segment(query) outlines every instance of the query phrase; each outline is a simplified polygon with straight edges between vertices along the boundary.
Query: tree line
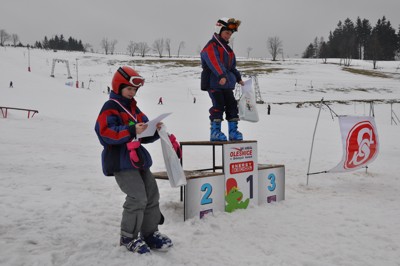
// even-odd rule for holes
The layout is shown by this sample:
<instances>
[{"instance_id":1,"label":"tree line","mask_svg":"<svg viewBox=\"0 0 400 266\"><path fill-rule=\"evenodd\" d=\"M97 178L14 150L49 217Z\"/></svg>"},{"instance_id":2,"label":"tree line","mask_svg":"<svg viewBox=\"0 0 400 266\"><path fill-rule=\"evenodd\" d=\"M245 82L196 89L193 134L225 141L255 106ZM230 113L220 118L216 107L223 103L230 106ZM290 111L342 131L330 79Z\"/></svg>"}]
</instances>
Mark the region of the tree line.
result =
<instances>
[{"instance_id":1,"label":"tree line","mask_svg":"<svg viewBox=\"0 0 400 266\"><path fill-rule=\"evenodd\" d=\"M156 52L159 57L162 58L164 54L164 48L170 58L172 56L171 51L171 41L169 38L163 39L165 38L160 38L155 40L151 46L146 42L136 42L130 41L126 49L127 54L131 56L140 55L138 56L145 57L150 51ZM118 42L117 40L109 40L106 36L101 40L100 45L101 49L103 49L105 54L114 54L115 50L115 47ZM177 57L179 57L181 52L185 47L185 42L181 41L178 46L177 53Z\"/></svg>"},{"instance_id":2,"label":"tree line","mask_svg":"<svg viewBox=\"0 0 400 266\"><path fill-rule=\"evenodd\" d=\"M43 41L36 41L34 46L35 48L44 49L60 50L75 51L86 51L84 45L83 45L81 40L77 40L71 37L69 37L67 41L62 34L60 36L56 35L52 38L48 39L46 35Z\"/></svg>"},{"instance_id":3,"label":"tree line","mask_svg":"<svg viewBox=\"0 0 400 266\"><path fill-rule=\"evenodd\" d=\"M62 33L60 36L56 35L48 40L46 35L42 41L36 41L33 46L28 44L27 47L42 49L77 51L85 52L90 50L94 52L91 44L85 43L84 45L81 40L74 39L72 36L67 39L66 40ZM151 46L146 42L136 42L130 41L126 49L126 53L132 56L138 55L144 57L153 50L161 59L166 51L168 57L172 57L172 49L171 40L168 38L160 38L155 40ZM12 41L14 47L19 46L23 47L24 45L20 42L17 34L9 34L6 30L2 29L0 31L0 46L4 46L7 42ZM115 49L118 42L117 40L110 40L105 36L100 43L100 47L106 55L115 53ZM179 57L181 52L185 47L185 42L180 40L177 50L177 56Z\"/></svg>"},{"instance_id":4,"label":"tree line","mask_svg":"<svg viewBox=\"0 0 400 266\"><path fill-rule=\"evenodd\" d=\"M321 58L326 62L327 58L340 58L345 65L350 65L352 59L357 59L372 60L374 63L374 68L376 68L376 61L389 60L395 60L400 53L400 25L397 35L395 30L389 21L384 15L382 19L378 19L377 24L373 27L368 19L361 19L358 17L355 23L349 18L343 21L339 21L335 30L330 32L328 42L321 38L316 37L313 42L308 45L303 54L302 58Z\"/></svg>"},{"instance_id":5,"label":"tree line","mask_svg":"<svg viewBox=\"0 0 400 266\"><path fill-rule=\"evenodd\" d=\"M63 50L74 51L81 51L86 52L92 46L89 44L83 44L81 40L73 39L75 38L70 37L66 40L62 34L60 36L56 35L49 39L45 36L43 41L36 41L33 46L29 45L29 44L25 46L29 47L43 49ZM11 42L13 47L25 47L20 41L18 34L9 34L5 29L0 29L0 46L5 46L7 42Z\"/></svg>"}]
</instances>

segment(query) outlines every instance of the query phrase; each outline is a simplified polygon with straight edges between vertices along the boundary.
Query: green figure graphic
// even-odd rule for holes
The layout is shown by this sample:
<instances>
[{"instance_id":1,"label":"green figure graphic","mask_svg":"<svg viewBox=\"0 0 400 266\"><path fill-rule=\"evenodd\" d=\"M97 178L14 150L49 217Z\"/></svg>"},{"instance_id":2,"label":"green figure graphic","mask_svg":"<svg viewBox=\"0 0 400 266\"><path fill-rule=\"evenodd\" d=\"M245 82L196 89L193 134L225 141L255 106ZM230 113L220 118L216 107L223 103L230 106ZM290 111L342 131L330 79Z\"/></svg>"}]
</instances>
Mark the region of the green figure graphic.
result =
<instances>
[{"instance_id":1,"label":"green figure graphic","mask_svg":"<svg viewBox=\"0 0 400 266\"><path fill-rule=\"evenodd\" d=\"M237 209L245 209L248 207L249 203L249 198L244 201L242 201L243 193L239 191L236 180L233 178L229 178L226 182L226 189L227 193L225 197L226 202L225 211L228 212L232 212Z\"/></svg>"}]
</instances>

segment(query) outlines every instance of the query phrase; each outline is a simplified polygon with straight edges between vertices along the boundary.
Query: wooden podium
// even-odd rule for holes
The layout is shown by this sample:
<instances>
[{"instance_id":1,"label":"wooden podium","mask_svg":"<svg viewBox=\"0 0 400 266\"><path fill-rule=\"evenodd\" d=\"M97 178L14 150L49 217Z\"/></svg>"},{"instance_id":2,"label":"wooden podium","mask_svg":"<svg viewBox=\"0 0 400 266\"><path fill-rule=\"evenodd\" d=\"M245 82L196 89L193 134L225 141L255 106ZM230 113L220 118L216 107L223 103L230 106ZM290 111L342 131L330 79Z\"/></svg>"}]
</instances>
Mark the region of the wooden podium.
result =
<instances>
[{"instance_id":1,"label":"wooden podium","mask_svg":"<svg viewBox=\"0 0 400 266\"><path fill-rule=\"evenodd\" d=\"M212 148L212 166L191 171L184 170L187 180L187 185L181 191L181 198L184 202L184 220L196 217L202 218L205 216L220 211L232 212L238 209L246 209L250 206L284 200L285 196L285 170L284 165L259 164L258 161L257 141L250 140L248 141L225 141L221 142L201 141L191 141L181 142L182 155L181 164L185 170L185 152L188 146L199 146ZM159 179L168 179L165 172L152 173ZM202 162L201 158L197 158L199 164ZM219 155L219 163L216 161Z\"/></svg>"}]
</instances>

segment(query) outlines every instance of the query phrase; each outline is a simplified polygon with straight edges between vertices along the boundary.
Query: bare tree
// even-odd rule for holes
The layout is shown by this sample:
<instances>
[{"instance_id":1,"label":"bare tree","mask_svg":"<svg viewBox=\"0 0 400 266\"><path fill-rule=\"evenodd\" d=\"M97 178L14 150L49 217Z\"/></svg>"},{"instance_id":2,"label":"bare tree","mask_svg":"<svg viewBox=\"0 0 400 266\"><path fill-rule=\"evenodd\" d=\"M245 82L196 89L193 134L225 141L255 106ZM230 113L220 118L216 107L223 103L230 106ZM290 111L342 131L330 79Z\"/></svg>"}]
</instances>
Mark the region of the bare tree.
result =
<instances>
[{"instance_id":1,"label":"bare tree","mask_svg":"<svg viewBox=\"0 0 400 266\"><path fill-rule=\"evenodd\" d=\"M248 47L247 50L247 58L250 58L250 52L254 49L252 47Z\"/></svg>"},{"instance_id":2,"label":"bare tree","mask_svg":"<svg viewBox=\"0 0 400 266\"><path fill-rule=\"evenodd\" d=\"M177 55L179 58L181 50L185 48L185 43L186 42L182 41L179 43Z\"/></svg>"},{"instance_id":3,"label":"bare tree","mask_svg":"<svg viewBox=\"0 0 400 266\"><path fill-rule=\"evenodd\" d=\"M129 55L134 56L138 49L138 44L133 42L134 41L130 41L130 42L127 48L127 51Z\"/></svg>"},{"instance_id":4,"label":"bare tree","mask_svg":"<svg viewBox=\"0 0 400 266\"><path fill-rule=\"evenodd\" d=\"M12 42L14 47L16 47L18 43L20 40L19 41L19 36L16 34L12 34L11 36Z\"/></svg>"},{"instance_id":5,"label":"bare tree","mask_svg":"<svg viewBox=\"0 0 400 266\"><path fill-rule=\"evenodd\" d=\"M138 42L138 48L139 52L143 58L151 49L148 44L144 42L140 42L139 44Z\"/></svg>"},{"instance_id":6,"label":"bare tree","mask_svg":"<svg viewBox=\"0 0 400 266\"><path fill-rule=\"evenodd\" d=\"M83 45L84 53L90 50L93 52L93 46L91 44L87 43L86 43Z\"/></svg>"},{"instance_id":7,"label":"bare tree","mask_svg":"<svg viewBox=\"0 0 400 266\"><path fill-rule=\"evenodd\" d=\"M153 44L153 50L158 53L160 58L162 57L164 46L164 39L162 38L155 40Z\"/></svg>"},{"instance_id":8,"label":"bare tree","mask_svg":"<svg viewBox=\"0 0 400 266\"><path fill-rule=\"evenodd\" d=\"M104 37L101 42L100 44L102 49L104 49L106 55L107 55L110 49L110 41L109 43L108 38Z\"/></svg>"},{"instance_id":9,"label":"bare tree","mask_svg":"<svg viewBox=\"0 0 400 266\"><path fill-rule=\"evenodd\" d=\"M7 42L10 38L10 34L7 33L6 30L2 29L0 31L0 46L4 46L5 42Z\"/></svg>"},{"instance_id":10,"label":"bare tree","mask_svg":"<svg viewBox=\"0 0 400 266\"><path fill-rule=\"evenodd\" d=\"M113 54L114 54L115 51L115 47L118 42L118 41L114 39L114 40L110 42L110 53Z\"/></svg>"},{"instance_id":11,"label":"bare tree","mask_svg":"<svg viewBox=\"0 0 400 266\"><path fill-rule=\"evenodd\" d=\"M165 41L165 47L167 51L169 58L171 58L171 42L169 38L168 37Z\"/></svg>"},{"instance_id":12,"label":"bare tree","mask_svg":"<svg viewBox=\"0 0 400 266\"><path fill-rule=\"evenodd\" d=\"M276 56L282 52L282 46L283 48L282 41L278 38L280 37L274 36L276 37L269 37L267 42L267 46L269 51L272 56L272 61L276 61Z\"/></svg>"}]
</instances>

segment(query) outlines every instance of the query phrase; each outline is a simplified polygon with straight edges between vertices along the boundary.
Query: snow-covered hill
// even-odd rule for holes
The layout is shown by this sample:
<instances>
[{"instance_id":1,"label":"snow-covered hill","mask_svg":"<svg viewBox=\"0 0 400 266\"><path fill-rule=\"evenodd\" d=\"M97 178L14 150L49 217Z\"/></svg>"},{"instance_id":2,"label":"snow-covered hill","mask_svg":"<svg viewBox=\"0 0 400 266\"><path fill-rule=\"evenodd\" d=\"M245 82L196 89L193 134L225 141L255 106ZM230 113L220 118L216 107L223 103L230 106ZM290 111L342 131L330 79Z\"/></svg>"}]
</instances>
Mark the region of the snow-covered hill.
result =
<instances>
[{"instance_id":1,"label":"snow-covered hill","mask_svg":"<svg viewBox=\"0 0 400 266\"><path fill-rule=\"evenodd\" d=\"M101 147L94 132L94 124L101 106L107 99L106 91L114 72L120 65L131 64L146 78L146 85L139 90L137 99L142 110L151 118L166 112L174 113L165 120L168 130L181 141L207 140L209 135L208 109L211 105L208 95L199 89L200 66L192 62L179 64L174 60L52 51L30 50L31 72L28 72L28 53L26 49L0 47L0 106L38 109L39 113L27 120L25 112L9 110L8 119L0 118L0 265L259 265L399 265L400 239L400 209L398 205L400 190L399 166L400 148L400 126L391 125L391 106L387 104L374 104L374 111L381 145L379 157L365 170L342 174L324 174L311 176L309 186L305 184L311 141L318 109L308 105L304 108L296 108L296 104L275 104L285 102L329 100L400 99L399 62L381 62L378 72L388 74L389 78L372 77L345 71L332 59L328 65L316 60L287 60L283 62L261 62L262 67L281 69L258 77L262 98L272 105L272 114L268 117L265 105L258 105L261 120L257 123L240 122L239 126L246 139L258 140L259 163L283 163L286 168L286 200L231 213L218 213L203 220L195 219L183 221L183 204L179 200L179 189L171 188L168 182L160 181L161 207L167 222L159 229L173 238L174 246L168 253L153 253L150 257L133 254L118 246L120 218L124 197L113 178L102 176L100 160ZM337 164L342 156L338 124L327 108L323 108L318 126L311 167L313 171L327 170ZM347 102L347 104L332 104L331 108L338 114L369 115L370 105L363 102ZM164 171L160 142L146 145L155 160L151 171ZM193 169L207 162L207 158L201 154L185 157L185 167ZM69 60L73 80L68 79L65 64L57 63L54 78L50 77L53 58ZM354 61L352 67L361 70L372 70L371 62ZM84 81L84 88L75 88L64 84L76 80L76 61L80 84ZM400 104L392 104L393 112L400 115ZM160 96L164 98L164 105L156 105ZM15 84L13 88L8 87L10 80Z\"/></svg>"}]
</instances>

